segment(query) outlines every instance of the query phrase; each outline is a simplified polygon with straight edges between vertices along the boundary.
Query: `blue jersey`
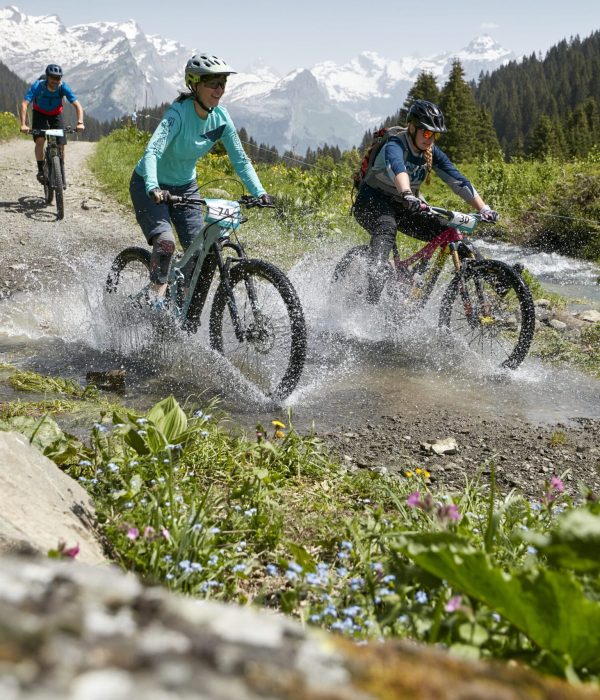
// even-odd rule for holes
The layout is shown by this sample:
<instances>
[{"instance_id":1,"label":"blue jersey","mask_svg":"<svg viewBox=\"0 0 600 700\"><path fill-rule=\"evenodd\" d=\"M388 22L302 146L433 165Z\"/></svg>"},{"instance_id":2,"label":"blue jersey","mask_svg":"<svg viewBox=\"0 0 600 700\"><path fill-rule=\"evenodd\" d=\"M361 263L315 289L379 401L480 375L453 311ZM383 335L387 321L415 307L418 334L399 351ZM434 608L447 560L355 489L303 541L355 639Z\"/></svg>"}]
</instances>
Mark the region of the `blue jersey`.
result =
<instances>
[{"instance_id":1,"label":"blue jersey","mask_svg":"<svg viewBox=\"0 0 600 700\"><path fill-rule=\"evenodd\" d=\"M49 90L45 79L40 79L33 83L25 96L25 100L32 103L32 109L43 114L50 116L54 116L60 114L63 109L63 98L66 97L70 103L76 102L77 98L68 85L62 81L54 92Z\"/></svg>"},{"instance_id":2,"label":"blue jersey","mask_svg":"<svg viewBox=\"0 0 600 700\"><path fill-rule=\"evenodd\" d=\"M390 137L378 154L366 179L368 185L399 198L400 196L394 184L394 177L400 173L405 172L409 175L411 190L418 195L420 186L426 178L428 173L427 164L423 152L416 149L409 138L408 133L404 132L397 136ZM456 167L442 150L434 144L432 150L432 169L455 193L471 205L478 193L470 182Z\"/></svg>"},{"instance_id":3,"label":"blue jersey","mask_svg":"<svg viewBox=\"0 0 600 700\"><path fill-rule=\"evenodd\" d=\"M243 148L233 123L226 109L218 106L204 119L197 114L193 99L189 98L172 104L165 113L162 120L152 136L145 150L144 154L135 167L135 171L144 178L146 194L162 185L182 186L196 180L196 162L209 152L216 142L221 140L233 165L236 172L250 193L256 197L266 193L255 171Z\"/></svg>"}]
</instances>

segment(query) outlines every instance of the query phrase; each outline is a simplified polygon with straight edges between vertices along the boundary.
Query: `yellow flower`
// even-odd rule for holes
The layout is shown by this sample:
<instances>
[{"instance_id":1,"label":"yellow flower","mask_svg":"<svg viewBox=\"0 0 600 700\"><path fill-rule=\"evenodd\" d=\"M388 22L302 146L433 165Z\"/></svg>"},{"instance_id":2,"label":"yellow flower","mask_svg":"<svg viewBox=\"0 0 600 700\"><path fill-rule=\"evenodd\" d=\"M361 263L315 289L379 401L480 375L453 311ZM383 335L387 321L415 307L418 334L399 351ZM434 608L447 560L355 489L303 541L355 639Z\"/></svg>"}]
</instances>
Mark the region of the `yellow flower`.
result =
<instances>
[{"instance_id":1,"label":"yellow flower","mask_svg":"<svg viewBox=\"0 0 600 700\"><path fill-rule=\"evenodd\" d=\"M415 472L418 476L419 475L421 474L423 470L420 468L416 468Z\"/></svg>"},{"instance_id":2,"label":"yellow flower","mask_svg":"<svg viewBox=\"0 0 600 700\"><path fill-rule=\"evenodd\" d=\"M286 427L285 424L284 424L278 420L272 420L271 422L274 427L277 428L284 428Z\"/></svg>"},{"instance_id":3,"label":"yellow flower","mask_svg":"<svg viewBox=\"0 0 600 700\"><path fill-rule=\"evenodd\" d=\"M423 470L423 474L425 478L429 478L430 476L430 472L426 471L428 470Z\"/></svg>"},{"instance_id":4,"label":"yellow flower","mask_svg":"<svg viewBox=\"0 0 600 700\"><path fill-rule=\"evenodd\" d=\"M285 437L285 433L281 430L277 430L275 433L275 437L277 438L281 438Z\"/></svg>"},{"instance_id":5,"label":"yellow flower","mask_svg":"<svg viewBox=\"0 0 600 700\"><path fill-rule=\"evenodd\" d=\"M411 471L405 471L405 476L410 478L411 477L413 476L413 472Z\"/></svg>"}]
</instances>

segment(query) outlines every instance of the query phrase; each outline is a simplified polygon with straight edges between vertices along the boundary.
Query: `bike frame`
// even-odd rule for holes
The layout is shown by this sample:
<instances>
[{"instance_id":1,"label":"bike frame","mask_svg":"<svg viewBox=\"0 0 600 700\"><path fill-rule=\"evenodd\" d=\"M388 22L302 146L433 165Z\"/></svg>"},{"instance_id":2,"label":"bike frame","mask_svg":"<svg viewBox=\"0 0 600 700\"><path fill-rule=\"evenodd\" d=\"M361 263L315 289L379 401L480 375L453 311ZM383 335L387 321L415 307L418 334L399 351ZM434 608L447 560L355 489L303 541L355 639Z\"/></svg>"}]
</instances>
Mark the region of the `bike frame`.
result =
<instances>
[{"instance_id":1,"label":"bike frame","mask_svg":"<svg viewBox=\"0 0 600 700\"><path fill-rule=\"evenodd\" d=\"M227 220L231 216L225 216L220 220L206 223L180 259L172 261L169 274L168 283L171 299L177 299L178 285L184 278L183 269L192 258L197 255L197 260L190 278L187 291L180 303L174 305L174 314L182 326L186 322L195 295L198 283L206 260L210 254L215 254L215 265L202 281L202 286L199 296L196 300L198 317L202 312L214 274L215 268L219 269L221 281L227 288L229 284L228 270L231 263L246 258L242 244L230 242L228 231L219 225L220 221ZM244 339L244 334L233 298L230 292L227 297L227 302L236 336L240 342ZM224 263L221 253L223 246L232 248L237 254L237 258L230 258ZM247 219L241 218L239 224L244 223ZM201 204L206 205L206 200L200 200ZM251 300L255 298L253 294L249 294Z\"/></svg>"},{"instance_id":2,"label":"bike frame","mask_svg":"<svg viewBox=\"0 0 600 700\"><path fill-rule=\"evenodd\" d=\"M430 207L433 211L445 217L450 221L456 220L455 225L450 225L414 254L405 259L400 258L396 242L393 249L393 258L397 281L411 280L411 288L410 295L412 299L423 304L427 301L438 279L449 256L451 255L456 272L460 271L462 264L461 258L458 253L456 244L462 242L465 237L460 229L470 232L474 229L478 220L477 215L465 215L435 207ZM427 270L428 274L421 285L415 285L409 268L420 261L423 271ZM433 263L429 264L434 255L439 250L438 254ZM476 255L472 253L467 257L474 259Z\"/></svg>"}]
</instances>

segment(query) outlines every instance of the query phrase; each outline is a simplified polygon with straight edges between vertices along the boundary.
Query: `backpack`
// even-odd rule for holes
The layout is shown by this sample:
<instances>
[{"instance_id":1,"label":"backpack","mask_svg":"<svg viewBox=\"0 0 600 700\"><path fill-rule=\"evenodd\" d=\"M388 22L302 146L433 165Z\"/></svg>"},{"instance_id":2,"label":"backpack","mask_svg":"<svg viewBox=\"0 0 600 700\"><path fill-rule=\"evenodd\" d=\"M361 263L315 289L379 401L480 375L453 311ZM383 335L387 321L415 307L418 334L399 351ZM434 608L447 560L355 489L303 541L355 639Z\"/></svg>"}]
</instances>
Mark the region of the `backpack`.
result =
<instances>
[{"instance_id":1,"label":"backpack","mask_svg":"<svg viewBox=\"0 0 600 700\"><path fill-rule=\"evenodd\" d=\"M383 127L374 132L372 141L364 153L361 163L360 168L352 174L354 188L358 190L361 184L365 179L377 156L390 137L399 135L407 130L407 127L394 126L390 127Z\"/></svg>"}]
</instances>

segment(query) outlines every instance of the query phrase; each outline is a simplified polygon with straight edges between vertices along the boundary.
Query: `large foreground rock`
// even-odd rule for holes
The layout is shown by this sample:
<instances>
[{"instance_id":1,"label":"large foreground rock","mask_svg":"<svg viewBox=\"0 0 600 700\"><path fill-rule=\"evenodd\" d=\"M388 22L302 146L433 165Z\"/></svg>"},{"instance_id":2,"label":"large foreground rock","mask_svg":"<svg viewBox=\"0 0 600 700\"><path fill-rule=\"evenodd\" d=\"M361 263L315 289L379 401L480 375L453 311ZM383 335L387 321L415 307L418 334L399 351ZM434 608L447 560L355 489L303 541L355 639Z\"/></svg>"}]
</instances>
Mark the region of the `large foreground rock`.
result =
<instances>
[{"instance_id":1,"label":"large foreground rock","mask_svg":"<svg viewBox=\"0 0 600 700\"><path fill-rule=\"evenodd\" d=\"M164 589L146 588L133 576L123 574L112 567L92 567L68 561L0 558L0 699L7 700L393 700L402 698L436 700L514 700L521 698L564 700L600 697L600 693L537 676L533 672L504 665L470 664L452 658L441 651L404 643L358 646L331 635L303 628L298 624L274 613L174 596Z\"/></svg>"},{"instance_id":2,"label":"large foreground rock","mask_svg":"<svg viewBox=\"0 0 600 700\"><path fill-rule=\"evenodd\" d=\"M102 549L93 532L94 509L88 493L75 481L62 472L54 463L29 444L28 439L19 433L9 432L0 432L0 553L32 550L45 554L51 549L55 549L61 540L69 547L80 544L79 560L90 564L106 562Z\"/></svg>"}]
</instances>

